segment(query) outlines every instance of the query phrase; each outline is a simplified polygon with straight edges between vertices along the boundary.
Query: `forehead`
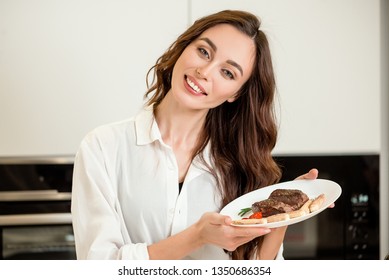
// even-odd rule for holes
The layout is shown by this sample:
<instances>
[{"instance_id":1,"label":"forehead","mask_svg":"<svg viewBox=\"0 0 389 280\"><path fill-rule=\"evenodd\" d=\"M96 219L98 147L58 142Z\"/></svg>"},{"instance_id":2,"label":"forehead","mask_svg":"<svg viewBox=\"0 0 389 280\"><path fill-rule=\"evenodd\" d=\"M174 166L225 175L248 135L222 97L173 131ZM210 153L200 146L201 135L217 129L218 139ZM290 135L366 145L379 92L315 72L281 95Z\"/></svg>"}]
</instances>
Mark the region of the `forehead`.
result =
<instances>
[{"instance_id":1,"label":"forehead","mask_svg":"<svg viewBox=\"0 0 389 280\"><path fill-rule=\"evenodd\" d=\"M216 49L216 53L218 57L226 61L229 60L235 61L237 63L242 67L245 74L250 75L253 64L255 56L255 45L253 41L250 37L239 30L233 26L228 24L220 24L206 30L199 36L198 40L202 40L204 38L208 38L215 45Z\"/></svg>"}]
</instances>

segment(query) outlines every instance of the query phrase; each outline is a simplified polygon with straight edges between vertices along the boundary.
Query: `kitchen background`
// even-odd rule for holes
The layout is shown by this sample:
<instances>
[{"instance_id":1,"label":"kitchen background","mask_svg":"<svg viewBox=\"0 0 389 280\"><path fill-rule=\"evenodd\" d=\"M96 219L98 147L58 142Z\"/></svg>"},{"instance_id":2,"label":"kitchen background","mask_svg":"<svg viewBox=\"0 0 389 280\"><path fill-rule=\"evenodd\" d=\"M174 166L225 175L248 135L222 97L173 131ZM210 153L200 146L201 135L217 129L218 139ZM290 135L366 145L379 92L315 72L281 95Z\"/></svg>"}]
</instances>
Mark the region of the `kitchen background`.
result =
<instances>
[{"instance_id":1,"label":"kitchen background","mask_svg":"<svg viewBox=\"0 0 389 280\"><path fill-rule=\"evenodd\" d=\"M10 248L27 242L23 238L35 231L40 238L43 232L50 232L52 239L34 242L48 245L58 239L58 234L65 238L52 247L61 247L68 254L66 248L72 241L68 212L69 186L72 159L83 136L96 126L129 117L135 114L141 105L146 86L145 75L158 57L180 33L198 17L222 9L244 9L256 14L263 20L263 29L268 35L272 48L278 86L277 109L280 127L279 141L274 151L275 156L282 159L289 172L299 172L297 165L313 164L322 168L322 175L345 182L347 197L337 205L339 209L350 207L353 215L375 216L378 222L372 224L376 231L366 236L356 223L347 224L345 217L342 223L345 228L339 235L346 236L348 231L356 232L370 240L377 239L377 253L370 258L384 258L389 251L389 178L389 136L389 82L388 77L389 53L389 5L387 0L245 0L241 1L177 0L110 1L106 0L34 0L0 0L0 203L1 251L13 252ZM367 170L374 175L375 190L353 193L352 177L358 177ZM295 228L294 242L307 230L317 227L312 223L302 223L306 228ZM345 166L355 166L354 172L343 172L349 177L339 178L336 170ZM302 243L291 242L290 248L295 246L312 250L312 240L305 239ZM28 191L41 191L26 194L21 200L17 198L20 190L17 186ZM28 212L39 213L44 220L35 221L36 216L28 216ZM369 246L364 243L354 243L346 246ZM48 205L45 210L36 210L36 206ZM344 253L341 258L359 258ZM25 178L33 173L33 183ZM53 218L50 212L61 213ZM364 203L367 194L370 199L369 203ZM315 223L329 223L317 219ZM59 184L65 188L58 192ZM53 254L52 258L64 257Z\"/></svg>"}]
</instances>

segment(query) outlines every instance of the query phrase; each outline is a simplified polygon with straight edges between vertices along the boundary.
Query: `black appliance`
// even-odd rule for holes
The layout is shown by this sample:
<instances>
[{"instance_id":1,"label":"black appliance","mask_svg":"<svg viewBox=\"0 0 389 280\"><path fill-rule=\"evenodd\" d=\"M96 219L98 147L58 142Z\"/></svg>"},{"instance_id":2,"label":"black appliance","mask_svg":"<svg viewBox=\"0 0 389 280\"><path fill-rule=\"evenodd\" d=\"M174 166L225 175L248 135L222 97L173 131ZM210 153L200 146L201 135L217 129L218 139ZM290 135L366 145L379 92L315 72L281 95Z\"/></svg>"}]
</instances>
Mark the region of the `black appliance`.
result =
<instances>
[{"instance_id":1,"label":"black appliance","mask_svg":"<svg viewBox=\"0 0 389 280\"><path fill-rule=\"evenodd\" d=\"M293 180L297 176L305 173L312 168L317 168L319 172L319 178L335 181L342 187L342 193L340 197L335 203L335 208L326 210L308 220L289 226L286 235L284 245L284 259L307 259L336 260L347 259L356 260L360 259L371 260L379 260L379 155L313 155L311 156L277 156L276 160L282 166L283 174L281 181Z\"/></svg>"},{"instance_id":2,"label":"black appliance","mask_svg":"<svg viewBox=\"0 0 389 280\"><path fill-rule=\"evenodd\" d=\"M61 157L53 158L0 158L0 259L22 259L26 260L35 259L76 259L71 219L70 208L73 165L72 158Z\"/></svg>"}]
</instances>

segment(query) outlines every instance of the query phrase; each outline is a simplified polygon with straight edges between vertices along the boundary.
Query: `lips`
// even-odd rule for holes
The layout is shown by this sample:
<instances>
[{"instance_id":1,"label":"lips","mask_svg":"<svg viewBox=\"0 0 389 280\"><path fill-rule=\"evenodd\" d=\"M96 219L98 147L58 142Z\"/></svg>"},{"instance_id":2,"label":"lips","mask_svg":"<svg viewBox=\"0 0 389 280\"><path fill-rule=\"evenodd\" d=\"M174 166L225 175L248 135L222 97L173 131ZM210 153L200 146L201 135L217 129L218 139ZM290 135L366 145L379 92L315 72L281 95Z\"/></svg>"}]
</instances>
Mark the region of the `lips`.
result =
<instances>
[{"instance_id":1,"label":"lips","mask_svg":"<svg viewBox=\"0 0 389 280\"><path fill-rule=\"evenodd\" d=\"M195 79L190 79L192 78L186 75L185 74L185 79L187 87L191 90L191 92L195 94L196 95L203 95L207 96L208 95L205 91L200 85L196 83Z\"/></svg>"}]
</instances>

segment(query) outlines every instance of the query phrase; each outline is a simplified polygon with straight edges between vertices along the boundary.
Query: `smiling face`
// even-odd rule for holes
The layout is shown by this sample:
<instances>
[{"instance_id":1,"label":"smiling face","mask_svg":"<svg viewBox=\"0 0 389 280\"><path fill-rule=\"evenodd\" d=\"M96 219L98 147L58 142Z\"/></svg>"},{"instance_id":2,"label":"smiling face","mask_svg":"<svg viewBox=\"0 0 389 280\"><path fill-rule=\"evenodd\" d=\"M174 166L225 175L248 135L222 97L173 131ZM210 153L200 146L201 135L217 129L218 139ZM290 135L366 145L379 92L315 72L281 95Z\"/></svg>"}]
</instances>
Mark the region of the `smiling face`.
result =
<instances>
[{"instance_id":1,"label":"smiling face","mask_svg":"<svg viewBox=\"0 0 389 280\"><path fill-rule=\"evenodd\" d=\"M221 24L208 29L202 33L197 39L187 46L177 61L173 69L171 93L175 99L181 104L189 108L198 110L214 108L226 101L233 102L238 91L249 78L253 68L253 63L255 55L255 45L251 38L234 27L227 24Z\"/></svg>"}]
</instances>

